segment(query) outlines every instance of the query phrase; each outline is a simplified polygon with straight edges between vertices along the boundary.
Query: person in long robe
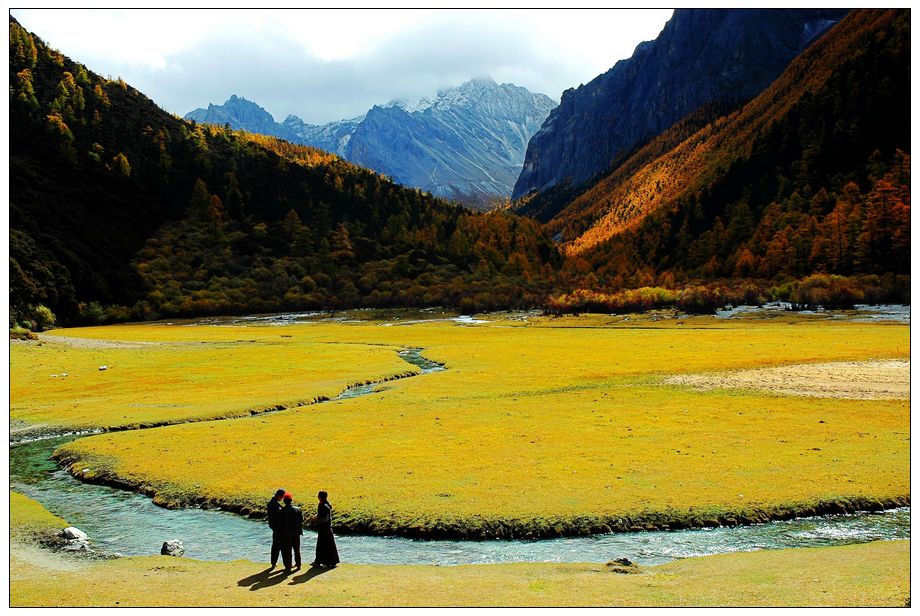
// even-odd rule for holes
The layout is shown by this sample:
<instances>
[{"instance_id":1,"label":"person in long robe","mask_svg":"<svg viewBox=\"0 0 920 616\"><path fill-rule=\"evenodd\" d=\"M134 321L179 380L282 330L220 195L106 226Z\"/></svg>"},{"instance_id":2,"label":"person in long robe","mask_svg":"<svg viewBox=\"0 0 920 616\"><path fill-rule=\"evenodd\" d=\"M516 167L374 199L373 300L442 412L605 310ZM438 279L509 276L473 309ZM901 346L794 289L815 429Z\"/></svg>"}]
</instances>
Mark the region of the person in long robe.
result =
<instances>
[{"instance_id":1,"label":"person in long robe","mask_svg":"<svg viewBox=\"0 0 920 616\"><path fill-rule=\"evenodd\" d=\"M271 567L274 568L277 564L281 550L283 539L283 535L279 521L282 506L281 504L282 498L286 491L280 487L268 502L267 507L267 517L268 525L272 533L272 540L270 556L271 562Z\"/></svg>"},{"instance_id":2,"label":"person in long robe","mask_svg":"<svg viewBox=\"0 0 920 616\"><path fill-rule=\"evenodd\" d=\"M314 518L314 523L317 531L316 554L315 561L310 565L326 568L333 568L340 562L334 537L332 531L332 507L328 500L327 492L321 490L318 494L319 501L317 514Z\"/></svg>"}]
</instances>

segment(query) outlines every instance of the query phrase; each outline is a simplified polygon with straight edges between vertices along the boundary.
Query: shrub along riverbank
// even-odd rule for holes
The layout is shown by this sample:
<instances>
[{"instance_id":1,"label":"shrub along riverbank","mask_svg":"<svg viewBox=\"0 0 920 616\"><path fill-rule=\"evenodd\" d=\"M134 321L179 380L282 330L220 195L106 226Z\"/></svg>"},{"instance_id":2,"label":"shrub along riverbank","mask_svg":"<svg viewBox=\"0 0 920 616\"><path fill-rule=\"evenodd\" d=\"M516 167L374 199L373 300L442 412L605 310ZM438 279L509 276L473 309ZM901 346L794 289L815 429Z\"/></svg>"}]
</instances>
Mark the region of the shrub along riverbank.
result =
<instances>
[{"instance_id":1,"label":"shrub along riverbank","mask_svg":"<svg viewBox=\"0 0 920 616\"><path fill-rule=\"evenodd\" d=\"M610 292L596 291L582 288L549 297L544 306L545 311L552 314L591 312L601 312L618 314L668 308L674 308L690 314L710 314L727 305L745 305L758 306L768 302L781 301L790 303L794 309L849 309L858 304L910 304L909 276L847 276L815 274L799 280L793 279L778 283L761 280L729 280L677 287L647 286Z\"/></svg>"}]
</instances>

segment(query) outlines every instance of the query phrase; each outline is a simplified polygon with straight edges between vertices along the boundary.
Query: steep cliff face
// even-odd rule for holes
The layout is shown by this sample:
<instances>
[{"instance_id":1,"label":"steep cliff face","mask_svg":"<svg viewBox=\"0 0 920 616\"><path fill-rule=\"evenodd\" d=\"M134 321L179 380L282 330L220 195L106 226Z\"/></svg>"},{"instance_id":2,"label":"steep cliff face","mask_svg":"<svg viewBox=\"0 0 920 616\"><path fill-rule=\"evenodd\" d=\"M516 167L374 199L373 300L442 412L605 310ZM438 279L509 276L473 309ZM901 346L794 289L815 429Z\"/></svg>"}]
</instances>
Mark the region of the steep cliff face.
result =
<instances>
[{"instance_id":1,"label":"steep cliff face","mask_svg":"<svg viewBox=\"0 0 920 616\"><path fill-rule=\"evenodd\" d=\"M631 58L621 61L586 85L564 92L561 101L529 143L522 171L512 193L513 200L563 184L579 185L611 167L613 163L702 106L712 103L743 103L768 86L807 45L845 14L846 10L826 9L704 9L677 9L656 40L639 44Z\"/></svg>"},{"instance_id":2,"label":"steep cliff face","mask_svg":"<svg viewBox=\"0 0 920 616\"><path fill-rule=\"evenodd\" d=\"M768 280L822 274L908 275L910 266L910 10L854 10L792 62L768 88L740 108L701 127L685 119L638 150L612 172L587 188L545 226L567 254L580 257L601 280L607 276L621 286L649 285L658 275L669 281L751 277Z\"/></svg>"}]
</instances>

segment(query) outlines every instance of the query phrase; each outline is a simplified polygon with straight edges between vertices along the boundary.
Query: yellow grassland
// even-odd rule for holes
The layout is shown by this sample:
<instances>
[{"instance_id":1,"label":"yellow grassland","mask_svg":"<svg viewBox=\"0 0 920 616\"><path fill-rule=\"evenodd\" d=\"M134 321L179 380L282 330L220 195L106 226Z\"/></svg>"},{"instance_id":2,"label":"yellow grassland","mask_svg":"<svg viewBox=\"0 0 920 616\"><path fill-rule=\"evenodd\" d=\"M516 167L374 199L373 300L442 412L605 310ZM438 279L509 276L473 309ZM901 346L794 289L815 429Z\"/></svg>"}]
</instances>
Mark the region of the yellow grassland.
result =
<instances>
[{"instance_id":1,"label":"yellow grassland","mask_svg":"<svg viewBox=\"0 0 920 616\"><path fill-rule=\"evenodd\" d=\"M66 521L52 514L36 501L19 493L10 491L10 540L27 543L31 543L36 539L48 539L69 525Z\"/></svg>"},{"instance_id":2,"label":"yellow grassland","mask_svg":"<svg viewBox=\"0 0 920 616\"><path fill-rule=\"evenodd\" d=\"M157 342L180 347L202 341L256 340L238 347L259 352L264 360L245 363L250 370L284 380L283 367L269 356L287 349L320 348L336 351L383 349L398 362L394 348L423 347L425 356L445 363L449 370L383 384L376 394L260 416L99 435L75 441L57 452L79 477L125 485L154 495L163 504L205 503L242 511L260 511L267 494L280 484L307 499L319 489L329 490L339 527L364 532L432 536L546 536L638 528L742 522L841 508L909 503L909 401L817 399L742 390L699 391L662 382L667 375L792 364L909 357L909 327L903 325L823 321L792 318L739 322L700 318L654 322L595 316L521 321L500 320L466 328L446 321L387 327L374 322L355 324L322 323L284 327L239 327L119 326L57 332L80 338ZM117 393L121 401L153 399L143 376L168 356L138 356L137 379L123 381ZM248 385L244 367L234 367L240 381L214 394L209 413L218 415L220 400L245 400ZM340 369L352 372L343 382L359 380L364 359L343 355ZM192 365L201 375L231 368L224 362ZM22 346L24 356L53 349ZM36 389L32 404L41 404L43 388ZM312 355L296 354L308 366Z\"/></svg>"},{"instance_id":3,"label":"yellow grassland","mask_svg":"<svg viewBox=\"0 0 920 616\"><path fill-rule=\"evenodd\" d=\"M306 404L318 398L335 396L350 384L383 379L418 371L395 355L396 348L294 341L278 328L234 328L202 327L134 326L56 332L52 341L11 345L11 420L47 427L135 427L196 420L248 415L252 412ZM95 346L72 334L90 337L123 329L151 344Z\"/></svg>"},{"instance_id":4,"label":"yellow grassland","mask_svg":"<svg viewBox=\"0 0 920 616\"><path fill-rule=\"evenodd\" d=\"M903 606L909 599L910 541L887 541L839 547L773 550L685 559L653 567L639 567L634 574L619 574L601 563L530 563L454 566L341 565L330 571L304 570L285 577L279 568L269 574L264 565L248 561L212 562L161 556L92 560L37 548L34 532L49 533L68 525L31 499L11 491L10 600L11 607L40 606L272 606L545 606L554 605L591 606Z\"/></svg>"},{"instance_id":5,"label":"yellow grassland","mask_svg":"<svg viewBox=\"0 0 920 616\"><path fill-rule=\"evenodd\" d=\"M641 574L623 575L609 572L604 564L560 564L528 563L442 567L432 566L344 565L316 576L308 572L296 572L290 576L260 574L265 566L247 561L209 562L159 556L128 558L92 563L78 569L52 568L49 562L24 561L14 549L11 559L10 606L38 606L234 606L800 606L904 606L909 597L909 541L892 541L848 546L737 553L687 559L644 569Z\"/></svg>"}]
</instances>

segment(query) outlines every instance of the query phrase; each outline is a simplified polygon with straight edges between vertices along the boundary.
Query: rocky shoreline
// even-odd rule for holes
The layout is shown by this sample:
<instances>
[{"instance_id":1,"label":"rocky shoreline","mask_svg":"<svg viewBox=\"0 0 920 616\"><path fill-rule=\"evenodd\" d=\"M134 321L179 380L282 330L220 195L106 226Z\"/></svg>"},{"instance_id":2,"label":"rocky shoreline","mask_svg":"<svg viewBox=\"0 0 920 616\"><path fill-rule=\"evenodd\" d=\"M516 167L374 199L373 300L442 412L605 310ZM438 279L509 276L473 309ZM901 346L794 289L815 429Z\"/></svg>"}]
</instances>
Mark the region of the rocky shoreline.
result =
<instances>
[{"instance_id":1,"label":"rocky shoreline","mask_svg":"<svg viewBox=\"0 0 920 616\"><path fill-rule=\"evenodd\" d=\"M110 553L94 548L88 535L76 527L69 526L56 532L37 532L31 534L31 539L37 547L72 558L92 560L111 560L124 557L117 552Z\"/></svg>"}]
</instances>

